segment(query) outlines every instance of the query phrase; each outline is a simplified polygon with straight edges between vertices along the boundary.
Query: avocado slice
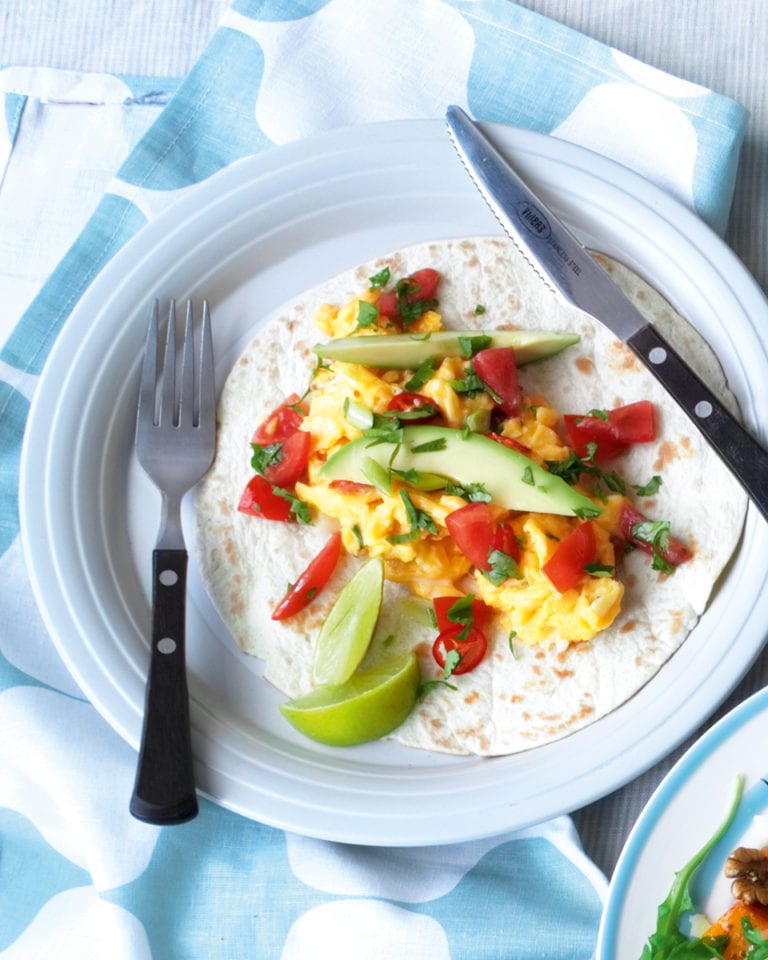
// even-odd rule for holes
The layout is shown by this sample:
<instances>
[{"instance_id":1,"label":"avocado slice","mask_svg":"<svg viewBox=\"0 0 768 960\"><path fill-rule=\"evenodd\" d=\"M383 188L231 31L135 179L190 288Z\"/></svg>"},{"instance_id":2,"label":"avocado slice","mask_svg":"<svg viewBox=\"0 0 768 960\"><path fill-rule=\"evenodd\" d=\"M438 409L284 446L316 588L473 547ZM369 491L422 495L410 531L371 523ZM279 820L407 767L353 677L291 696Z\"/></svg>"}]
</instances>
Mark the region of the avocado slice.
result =
<instances>
[{"instance_id":1,"label":"avocado slice","mask_svg":"<svg viewBox=\"0 0 768 960\"><path fill-rule=\"evenodd\" d=\"M383 468L404 471L414 469L420 474L437 474L463 486L481 483L496 504L512 510L574 516L595 516L602 511L590 499L581 494L559 477L548 472L523 454L483 435L452 428L423 425L402 428L402 441L398 444L391 442L376 442L365 436L349 442L329 458L318 473L326 480L341 479L370 483L365 470L372 460Z\"/></svg>"},{"instance_id":2,"label":"avocado slice","mask_svg":"<svg viewBox=\"0 0 768 960\"><path fill-rule=\"evenodd\" d=\"M469 340L482 338L482 349L489 347L514 347L517 364L522 365L551 356L580 341L579 335L570 333L530 330L446 330L423 334L374 334L337 338L321 344L315 344L312 349L319 358L351 362L370 367L384 367L396 369L415 369L423 362L433 357L442 358L450 356L468 357L470 345Z\"/></svg>"}]
</instances>

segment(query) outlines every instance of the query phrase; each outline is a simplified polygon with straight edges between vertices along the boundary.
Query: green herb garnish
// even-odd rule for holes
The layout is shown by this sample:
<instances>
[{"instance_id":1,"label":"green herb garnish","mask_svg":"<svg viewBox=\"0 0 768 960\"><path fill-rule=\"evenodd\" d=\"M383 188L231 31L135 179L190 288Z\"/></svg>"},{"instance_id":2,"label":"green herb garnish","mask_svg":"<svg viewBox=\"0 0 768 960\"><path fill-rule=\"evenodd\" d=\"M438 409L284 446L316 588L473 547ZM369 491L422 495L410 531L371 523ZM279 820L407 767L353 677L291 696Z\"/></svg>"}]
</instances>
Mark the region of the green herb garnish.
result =
<instances>
[{"instance_id":1,"label":"green herb garnish","mask_svg":"<svg viewBox=\"0 0 768 960\"><path fill-rule=\"evenodd\" d=\"M420 364L414 372L413 376L405 383L405 389L409 391L416 391L426 383L431 378L437 367L437 358L433 356L428 358Z\"/></svg>"},{"instance_id":2,"label":"green herb garnish","mask_svg":"<svg viewBox=\"0 0 768 960\"><path fill-rule=\"evenodd\" d=\"M432 452L444 450L447 445L447 441L445 437L441 437L436 439L411 446L411 451L415 453Z\"/></svg>"},{"instance_id":3,"label":"green herb garnish","mask_svg":"<svg viewBox=\"0 0 768 960\"><path fill-rule=\"evenodd\" d=\"M584 566L583 570L591 576L598 578L607 578L613 576L614 572L614 567L594 562Z\"/></svg>"},{"instance_id":4,"label":"green herb garnish","mask_svg":"<svg viewBox=\"0 0 768 960\"><path fill-rule=\"evenodd\" d=\"M276 495L288 501L290 505L290 515L294 518L296 522L303 524L310 524L312 520L310 508L308 504L298 498L291 492L280 487L274 486L273 491Z\"/></svg>"},{"instance_id":5,"label":"green herb garnish","mask_svg":"<svg viewBox=\"0 0 768 960\"><path fill-rule=\"evenodd\" d=\"M378 307L365 301L359 300L358 307L357 321L355 329L357 330L366 328L376 324L379 318L379 311Z\"/></svg>"},{"instance_id":6,"label":"green herb garnish","mask_svg":"<svg viewBox=\"0 0 768 960\"><path fill-rule=\"evenodd\" d=\"M638 496L645 497L652 496L657 493L662 483L662 479L659 475L655 475L644 485L633 485L633 487Z\"/></svg>"},{"instance_id":7,"label":"green herb garnish","mask_svg":"<svg viewBox=\"0 0 768 960\"><path fill-rule=\"evenodd\" d=\"M436 525L431 516L414 505L406 489L401 489L399 493L405 507L407 518L411 528L407 533L391 536L387 538L390 543L395 544L406 543L418 538L420 532L424 530L434 535L438 533Z\"/></svg>"},{"instance_id":8,"label":"green herb garnish","mask_svg":"<svg viewBox=\"0 0 768 960\"><path fill-rule=\"evenodd\" d=\"M255 443L251 444L253 450L253 454L251 460L251 466L255 471L263 476L268 468L275 466L280 463L283 457L283 444L280 442L263 446Z\"/></svg>"},{"instance_id":9,"label":"green herb garnish","mask_svg":"<svg viewBox=\"0 0 768 960\"><path fill-rule=\"evenodd\" d=\"M390 268L386 266L379 272L369 278L370 290L379 289L386 286L390 282L391 274Z\"/></svg>"},{"instance_id":10,"label":"green herb garnish","mask_svg":"<svg viewBox=\"0 0 768 960\"><path fill-rule=\"evenodd\" d=\"M484 576L492 583L497 586L509 579L522 579L522 575L515 559L505 552L500 550L492 550L489 554L488 561L492 568L487 571L483 571Z\"/></svg>"},{"instance_id":11,"label":"green herb garnish","mask_svg":"<svg viewBox=\"0 0 768 960\"><path fill-rule=\"evenodd\" d=\"M470 502L491 502L492 498L490 494L482 483L472 483L465 486L449 481L446 485L445 490L447 494L457 496Z\"/></svg>"},{"instance_id":12,"label":"green herb garnish","mask_svg":"<svg viewBox=\"0 0 768 960\"><path fill-rule=\"evenodd\" d=\"M652 569L669 574L674 571L674 566L667 561L664 555L669 548L670 525L669 521L653 521L647 520L633 525L630 532L633 539L649 544L652 548Z\"/></svg>"},{"instance_id":13,"label":"green herb garnish","mask_svg":"<svg viewBox=\"0 0 768 960\"><path fill-rule=\"evenodd\" d=\"M492 337L483 334L477 335L459 335L458 341L461 352L465 359L472 359L478 352L489 347L492 342Z\"/></svg>"}]
</instances>

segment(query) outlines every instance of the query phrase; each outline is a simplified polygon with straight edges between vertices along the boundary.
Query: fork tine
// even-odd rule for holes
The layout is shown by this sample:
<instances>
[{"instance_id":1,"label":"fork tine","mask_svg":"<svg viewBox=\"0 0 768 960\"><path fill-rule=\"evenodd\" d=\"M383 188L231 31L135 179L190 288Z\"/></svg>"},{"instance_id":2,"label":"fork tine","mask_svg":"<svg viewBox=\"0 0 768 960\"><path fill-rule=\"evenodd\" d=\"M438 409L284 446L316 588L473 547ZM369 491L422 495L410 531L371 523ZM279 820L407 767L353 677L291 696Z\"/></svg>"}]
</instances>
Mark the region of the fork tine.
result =
<instances>
[{"instance_id":1,"label":"fork tine","mask_svg":"<svg viewBox=\"0 0 768 960\"><path fill-rule=\"evenodd\" d=\"M198 424L209 426L211 433L214 429L216 400L215 391L212 334L208 300L204 300L201 335L199 382Z\"/></svg>"},{"instance_id":2,"label":"fork tine","mask_svg":"<svg viewBox=\"0 0 768 960\"><path fill-rule=\"evenodd\" d=\"M155 299L152 308L147 333L141 373L138 410L139 414L138 419L139 425L156 424L156 400L155 395L158 372L158 327L159 301Z\"/></svg>"},{"instance_id":3,"label":"fork tine","mask_svg":"<svg viewBox=\"0 0 768 960\"><path fill-rule=\"evenodd\" d=\"M175 300L171 300L169 310L168 322L164 358L163 363L161 409L160 407L159 422L163 425L174 425L178 424L176 396L176 378L175 374L176 362L176 347L175 342L176 332Z\"/></svg>"},{"instance_id":4,"label":"fork tine","mask_svg":"<svg viewBox=\"0 0 768 960\"><path fill-rule=\"evenodd\" d=\"M195 426L198 424L195 391L195 371L193 313L192 301L188 300L187 304L182 357L181 390L179 401L179 424L185 423Z\"/></svg>"}]
</instances>

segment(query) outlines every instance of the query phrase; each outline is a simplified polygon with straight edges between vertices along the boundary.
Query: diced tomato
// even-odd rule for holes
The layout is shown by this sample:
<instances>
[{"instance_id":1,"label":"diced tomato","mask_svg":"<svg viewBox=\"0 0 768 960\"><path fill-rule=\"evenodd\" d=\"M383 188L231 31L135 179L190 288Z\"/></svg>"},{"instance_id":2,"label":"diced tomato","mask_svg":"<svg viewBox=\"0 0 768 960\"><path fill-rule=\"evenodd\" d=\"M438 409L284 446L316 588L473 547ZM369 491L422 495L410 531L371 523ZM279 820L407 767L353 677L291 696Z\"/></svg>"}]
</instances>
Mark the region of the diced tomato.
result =
<instances>
[{"instance_id":1,"label":"diced tomato","mask_svg":"<svg viewBox=\"0 0 768 960\"><path fill-rule=\"evenodd\" d=\"M308 461L310 445L310 434L305 431L298 430L284 440L280 442L280 456L278 462L264 469L264 476L272 485L290 489L303 473Z\"/></svg>"},{"instance_id":2,"label":"diced tomato","mask_svg":"<svg viewBox=\"0 0 768 960\"><path fill-rule=\"evenodd\" d=\"M564 418L565 430L568 443L573 449L578 457L586 457L589 453L588 444L596 444L594 459L598 461L611 459L627 451L627 445L615 437L609 423L598 417L565 414Z\"/></svg>"},{"instance_id":3,"label":"diced tomato","mask_svg":"<svg viewBox=\"0 0 768 960\"><path fill-rule=\"evenodd\" d=\"M351 494L358 494L367 493L374 489L372 485L355 481L340 479L330 481L329 488L342 493Z\"/></svg>"},{"instance_id":4,"label":"diced tomato","mask_svg":"<svg viewBox=\"0 0 768 960\"><path fill-rule=\"evenodd\" d=\"M652 442L657 437L654 405L649 401L638 401L633 403L607 411L607 420L597 416L565 415L564 419L568 441L578 456L584 458L588 453L587 445L593 443L597 445L595 459L600 460L610 459L624 453L628 447L636 443Z\"/></svg>"},{"instance_id":5,"label":"diced tomato","mask_svg":"<svg viewBox=\"0 0 768 960\"><path fill-rule=\"evenodd\" d=\"M514 349L506 347L491 348L480 351L475 355L472 362L476 373L485 384L498 396L500 401L498 405L504 414L509 417L519 415L522 394L519 383Z\"/></svg>"},{"instance_id":6,"label":"diced tomato","mask_svg":"<svg viewBox=\"0 0 768 960\"><path fill-rule=\"evenodd\" d=\"M238 510L249 515L277 521L289 521L291 517L291 506L287 499L275 493L272 484L259 474L255 474L248 483L238 503Z\"/></svg>"},{"instance_id":7,"label":"diced tomato","mask_svg":"<svg viewBox=\"0 0 768 960\"><path fill-rule=\"evenodd\" d=\"M426 422L435 418L440 412L435 402L428 397L418 393L406 391L402 392L392 397L387 406L388 411L408 414L408 423L419 422Z\"/></svg>"},{"instance_id":8,"label":"diced tomato","mask_svg":"<svg viewBox=\"0 0 768 960\"><path fill-rule=\"evenodd\" d=\"M653 546L650 542L636 538L633 534L633 528L640 523L648 522L648 518L626 501L622 506L619 516L619 524L622 535L626 541L636 548L651 555L653 554ZM682 541L670 535L666 548L659 551L663 560L672 566L676 566L691 558L692 552Z\"/></svg>"},{"instance_id":9,"label":"diced tomato","mask_svg":"<svg viewBox=\"0 0 768 960\"><path fill-rule=\"evenodd\" d=\"M434 299L441 277L439 272L431 268L424 268L416 271L404 280L409 289L404 298L409 302L413 303L418 301ZM389 319L396 320L400 319L400 306L397 288L382 292L377 304L380 315ZM400 281L398 285L404 282Z\"/></svg>"},{"instance_id":10,"label":"diced tomato","mask_svg":"<svg viewBox=\"0 0 768 960\"><path fill-rule=\"evenodd\" d=\"M652 402L645 400L625 405L608 411L609 422L617 439L629 445L637 443L651 442L655 440L657 435L655 409Z\"/></svg>"},{"instance_id":11,"label":"diced tomato","mask_svg":"<svg viewBox=\"0 0 768 960\"><path fill-rule=\"evenodd\" d=\"M341 551L341 534L337 532L333 534L323 548L309 564L273 611L272 620L283 620L292 616L304 609L320 592L328 582L338 562Z\"/></svg>"},{"instance_id":12,"label":"diced tomato","mask_svg":"<svg viewBox=\"0 0 768 960\"><path fill-rule=\"evenodd\" d=\"M520 560L521 553L520 544L511 524L507 522L498 525L494 533L492 550L505 553L517 562Z\"/></svg>"},{"instance_id":13,"label":"diced tomato","mask_svg":"<svg viewBox=\"0 0 768 960\"><path fill-rule=\"evenodd\" d=\"M484 502L470 503L447 515L445 521L449 534L461 552L479 569L485 571L490 570L489 555L494 546L494 539L496 525L493 513L489 505Z\"/></svg>"},{"instance_id":14,"label":"diced tomato","mask_svg":"<svg viewBox=\"0 0 768 960\"><path fill-rule=\"evenodd\" d=\"M475 627L470 627L464 640L457 639L464 629L461 625L455 625L440 633L433 645L432 651L434 659L441 668L445 668L446 656L451 650L457 650L461 659L451 673L458 675L463 674L475 669L483 659L487 650L487 640L484 634Z\"/></svg>"},{"instance_id":15,"label":"diced tomato","mask_svg":"<svg viewBox=\"0 0 768 960\"><path fill-rule=\"evenodd\" d=\"M597 560L597 547L594 527L591 521L585 521L578 526L560 542L552 557L542 565L541 569L560 593L576 587L585 575L585 566Z\"/></svg>"},{"instance_id":16,"label":"diced tomato","mask_svg":"<svg viewBox=\"0 0 768 960\"><path fill-rule=\"evenodd\" d=\"M438 631L442 633L455 627L456 623L448 618L448 612L461 597L447 596L434 598L433 603ZM493 616L493 610L480 599L474 598L472 604L473 626L485 634L489 627Z\"/></svg>"},{"instance_id":17,"label":"diced tomato","mask_svg":"<svg viewBox=\"0 0 768 960\"><path fill-rule=\"evenodd\" d=\"M308 411L298 395L294 393L287 397L280 406L271 412L268 416L257 428L252 438L252 442L263 446L283 441L297 431Z\"/></svg>"},{"instance_id":18,"label":"diced tomato","mask_svg":"<svg viewBox=\"0 0 768 960\"><path fill-rule=\"evenodd\" d=\"M508 437L501 434L491 432L487 434L488 437L508 447L529 456L532 452L531 448L521 443L513 438Z\"/></svg>"}]
</instances>

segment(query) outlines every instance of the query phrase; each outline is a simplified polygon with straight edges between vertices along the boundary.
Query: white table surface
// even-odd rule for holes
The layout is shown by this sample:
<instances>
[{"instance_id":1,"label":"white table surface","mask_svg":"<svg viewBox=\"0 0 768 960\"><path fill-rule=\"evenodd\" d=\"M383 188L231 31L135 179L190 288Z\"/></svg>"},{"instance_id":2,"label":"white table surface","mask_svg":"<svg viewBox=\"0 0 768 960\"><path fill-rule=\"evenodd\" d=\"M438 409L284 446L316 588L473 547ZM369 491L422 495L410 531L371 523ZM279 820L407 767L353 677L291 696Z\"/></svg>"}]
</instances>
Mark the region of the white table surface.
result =
<instances>
[{"instance_id":1,"label":"white table surface","mask_svg":"<svg viewBox=\"0 0 768 960\"><path fill-rule=\"evenodd\" d=\"M674 75L703 85L741 102L752 113L742 156L731 222L726 239L764 290L768 290L768 179L765 174L768 151L768 0L519 0L521 5L551 17ZM48 0L2 0L0 7L0 65L40 66L113 73L182 76L196 60L228 4L221 0ZM615 793L573 814L587 852L609 876L627 835L651 792L689 743L680 746L661 763ZM768 654L764 654L725 704L720 707L707 725L768 681Z\"/></svg>"}]
</instances>

